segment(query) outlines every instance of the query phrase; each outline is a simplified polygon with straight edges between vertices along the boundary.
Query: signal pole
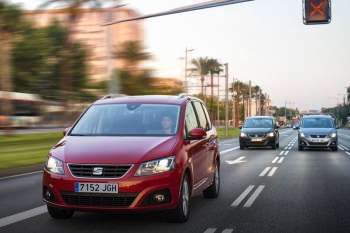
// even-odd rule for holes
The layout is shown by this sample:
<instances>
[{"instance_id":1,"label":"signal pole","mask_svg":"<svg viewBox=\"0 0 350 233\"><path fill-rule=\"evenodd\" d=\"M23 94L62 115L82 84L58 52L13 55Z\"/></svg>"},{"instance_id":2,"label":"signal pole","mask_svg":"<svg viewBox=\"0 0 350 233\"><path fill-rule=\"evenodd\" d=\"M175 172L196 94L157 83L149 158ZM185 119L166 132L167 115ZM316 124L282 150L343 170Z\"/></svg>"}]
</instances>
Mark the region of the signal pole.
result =
<instances>
[{"instance_id":1,"label":"signal pole","mask_svg":"<svg viewBox=\"0 0 350 233\"><path fill-rule=\"evenodd\" d=\"M228 63L226 63L224 64L225 68L225 136L228 136L228 127L229 129L228 120L228 88L229 90L228 85L228 81L229 77L228 72Z\"/></svg>"}]
</instances>

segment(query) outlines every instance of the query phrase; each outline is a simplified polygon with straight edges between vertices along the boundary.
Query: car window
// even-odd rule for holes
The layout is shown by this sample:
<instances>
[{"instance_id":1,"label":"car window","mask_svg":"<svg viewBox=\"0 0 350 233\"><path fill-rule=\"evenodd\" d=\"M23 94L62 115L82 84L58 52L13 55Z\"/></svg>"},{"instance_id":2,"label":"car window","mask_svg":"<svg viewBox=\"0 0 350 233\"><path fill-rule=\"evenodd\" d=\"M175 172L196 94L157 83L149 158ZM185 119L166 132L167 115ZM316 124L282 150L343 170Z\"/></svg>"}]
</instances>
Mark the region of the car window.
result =
<instances>
[{"instance_id":1,"label":"car window","mask_svg":"<svg viewBox=\"0 0 350 233\"><path fill-rule=\"evenodd\" d=\"M195 112L193 107L191 103L188 103L186 109L185 120L186 128L186 132L187 136L188 134L192 129L197 128L198 128L198 124Z\"/></svg>"},{"instance_id":2,"label":"car window","mask_svg":"<svg viewBox=\"0 0 350 233\"><path fill-rule=\"evenodd\" d=\"M247 119L244 125L244 128L273 128L273 120L268 118L250 118L252 119Z\"/></svg>"},{"instance_id":3,"label":"car window","mask_svg":"<svg viewBox=\"0 0 350 233\"><path fill-rule=\"evenodd\" d=\"M209 125L207 121L206 116L202 107L201 103L197 101L193 102L193 103L196 110L199 122L200 127L206 130L210 129L209 128Z\"/></svg>"},{"instance_id":4,"label":"car window","mask_svg":"<svg viewBox=\"0 0 350 233\"><path fill-rule=\"evenodd\" d=\"M208 130L209 130L213 127L212 126L209 114L206 107L202 104L201 104L203 109L206 116L208 126Z\"/></svg>"},{"instance_id":5,"label":"car window","mask_svg":"<svg viewBox=\"0 0 350 233\"><path fill-rule=\"evenodd\" d=\"M173 135L177 132L180 106L175 105L155 104L105 104L101 105L93 105L82 117L73 129L70 135L73 136L162 136Z\"/></svg>"},{"instance_id":6,"label":"car window","mask_svg":"<svg viewBox=\"0 0 350 233\"><path fill-rule=\"evenodd\" d=\"M302 122L302 128L334 128L334 121L332 119L328 118L304 118Z\"/></svg>"}]
</instances>

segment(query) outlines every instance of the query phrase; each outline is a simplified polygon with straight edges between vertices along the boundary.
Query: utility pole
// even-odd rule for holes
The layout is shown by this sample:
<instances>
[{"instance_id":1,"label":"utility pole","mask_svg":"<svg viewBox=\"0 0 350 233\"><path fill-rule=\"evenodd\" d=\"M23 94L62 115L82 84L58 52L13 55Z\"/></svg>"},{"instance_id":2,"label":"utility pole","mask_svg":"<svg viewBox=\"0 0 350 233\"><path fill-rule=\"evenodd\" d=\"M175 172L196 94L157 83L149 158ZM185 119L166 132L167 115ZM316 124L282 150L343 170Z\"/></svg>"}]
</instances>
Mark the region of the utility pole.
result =
<instances>
[{"instance_id":1,"label":"utility pole","mask_svg":"<svg viewBox=\"0 0 350 233\"><path fill-rule=\"evenodd\" d=\"M187 73L188 69L188 53L194 51L194 49L188 49L186 46L185 55L185 69L184 74L185 90L186 94L189 94L188 81L188 77Z\"/></svg>"},{"instance_id":2,"label":"utility pole","mask_svg":"<svg viewBox=\"0 0 350 233\"><path fill-rule=\"evenodd\" d=\"M262 109L261 103L261 99L262 91L260 88L259 93L259 100L258 107L259 105L258 113L261 117L262 114L262 110L261 107Z\"/></svg>"},{"instance_id":3,"label":"utility pole","mask_svg":"<svg viewBox=\"0 0 350 233\"><path fill-rule=\"evenodd\" d=\"M233 75L232 90L232 121L234 129L236 127L235 120L235 114L236 116L235 111L235 79Z\"/></svg>"},{"instance_id":4,"label":"utility pole","mask_svg":"<svg viewBox=\"0 0 350 233\"><path fill-rule=\"evenodd\" d=\"M220 125L220 74L219 72L218 77L217 82L218 80L217 89L218 87L217 92L218 99L217 102L217 117L218 125Z\"/></svg>"},{"instance_id":5,"label":"utility pole","mask_svg":"<svg viewBox=\"0 0 350 233\"><path fill-rule=\"evenodd\" d=\"M285 118L286 122L285 122L287 125L287 101L285 101Z\"/></svg>"},{"instance_id":6,"label":"utility pole","mask_svg":"<svg viewBox=\"0 0 350 233\"><path fill-rule=\"evenodd\" d=\"M249 92L248 107L248 117L252 116L251 115L251 105L252 91L252 83L250 79L249 81Z\"/></svg>"},{"instance_id":7,"label":"utility pole","mask_svg":"<svg viewBox=\"0 0 350 233\"><path fill-rule=\"evenodd\" d=\"M228 73L228 63L226 63L224 64L225 68L225 136L228 136L228 126L229 128L228 123L228 90L229 92L228 83L229 76Z\"/></svg>"}]
</instances>

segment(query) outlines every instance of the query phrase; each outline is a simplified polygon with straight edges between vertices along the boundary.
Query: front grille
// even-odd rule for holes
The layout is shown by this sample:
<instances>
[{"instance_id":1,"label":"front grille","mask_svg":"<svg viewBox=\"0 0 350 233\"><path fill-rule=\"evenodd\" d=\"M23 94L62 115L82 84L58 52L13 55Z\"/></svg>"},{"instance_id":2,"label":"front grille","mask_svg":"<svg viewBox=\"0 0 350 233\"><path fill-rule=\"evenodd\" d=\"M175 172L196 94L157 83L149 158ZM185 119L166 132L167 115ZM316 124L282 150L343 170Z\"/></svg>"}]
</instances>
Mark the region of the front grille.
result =
<instances>
[{"instance_id":1,"label":"front grille","mask_svg":"<svg viewBox=\"0 0 350 233\"><path fill-rule=\"evenodd\" d=\"M327 135L310 135L311 138L326 138Z\"/></svg>"},{"instance_id":2,"label":"front grille","mask_svg":"<svg viewBox=\"0 0 350 233\"><path fill-rule=\"evenodd\" d=\"M64 192L62 193L61 194L63 199L66 204L80 206L87 206L110 207L129 207L132 203L136 197L136 194L120 195L122 194L90 194L80 193Z\"/></svg>"},{"instance_id":3,"label":"front grille","mask_svg":"<svg viewBox=\"0 0 350 233\"><path fill-rule=\"evenodd\" d=\"M260 134L249 134L248 136L252 138L253 138L260 137L258 138L266 137L266 134L262 133Z\"/></svg>"},{"instance_id":4,"label":"front grille","mask_svg":"<svg viewBox=\"0 0 350 233\"><path fill-rule=\"evenodd\" d=\"M315 146L324 146L328 145L328 142L309 142L310 145Z\"/></svg>"},{"instance_id":5,"label":"front grille","mask_svg":"<svg viewBox=\"0 0 350 233\"><path fill-rule=\"evenodd\" d=\"M73 164L69 164L69 168L72 174L77 177L86 177L107 178L119 178L123 176L131 167L131 165L91 165ZM101 171L100 173L94 173L95 168Z\"/></svg>"}]
</instances>

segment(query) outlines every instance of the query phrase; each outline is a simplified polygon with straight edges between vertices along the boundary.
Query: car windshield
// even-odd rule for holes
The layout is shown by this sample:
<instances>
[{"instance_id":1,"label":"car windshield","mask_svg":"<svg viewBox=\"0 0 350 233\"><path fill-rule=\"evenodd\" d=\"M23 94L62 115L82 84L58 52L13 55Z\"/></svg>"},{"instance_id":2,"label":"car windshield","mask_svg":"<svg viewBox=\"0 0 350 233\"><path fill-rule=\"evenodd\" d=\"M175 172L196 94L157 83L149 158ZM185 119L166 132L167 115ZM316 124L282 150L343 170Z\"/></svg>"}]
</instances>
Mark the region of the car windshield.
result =
<instances>
[{"instance_id":1,"label":"car windshield","mask_svg":"<svg viewBox=\"0 0 350 233\"><path fill-rule=\"evenodd\" d=\"M302 122L302 128L334 128L333 121L332 119L326 118L304 118Z\"/></svg>"},{"instance_id":2,"label":"car windshield","mask_svg":"<svg viewBox=\"0 0 350 233\"><path fill-rule=\"evenodd\" d=\"M273 123L272 119L258 118L252 118L254 119L249 119L245 122L244 127L245 128L272 128L273 124Z\"/></svg>"},{"instance_id":3,"label":"car windshield","mask_svg":"<svg viewBox=\"0 0 350 233\"><path fill-rule=\"evenodd\" d=\"M177 131L180 106L176 105L152 104L106 104L102 105L95 105L91 106L78 122L72 130L70 136L165 136L174 135Z\"/></svg>"}]
</instances>

